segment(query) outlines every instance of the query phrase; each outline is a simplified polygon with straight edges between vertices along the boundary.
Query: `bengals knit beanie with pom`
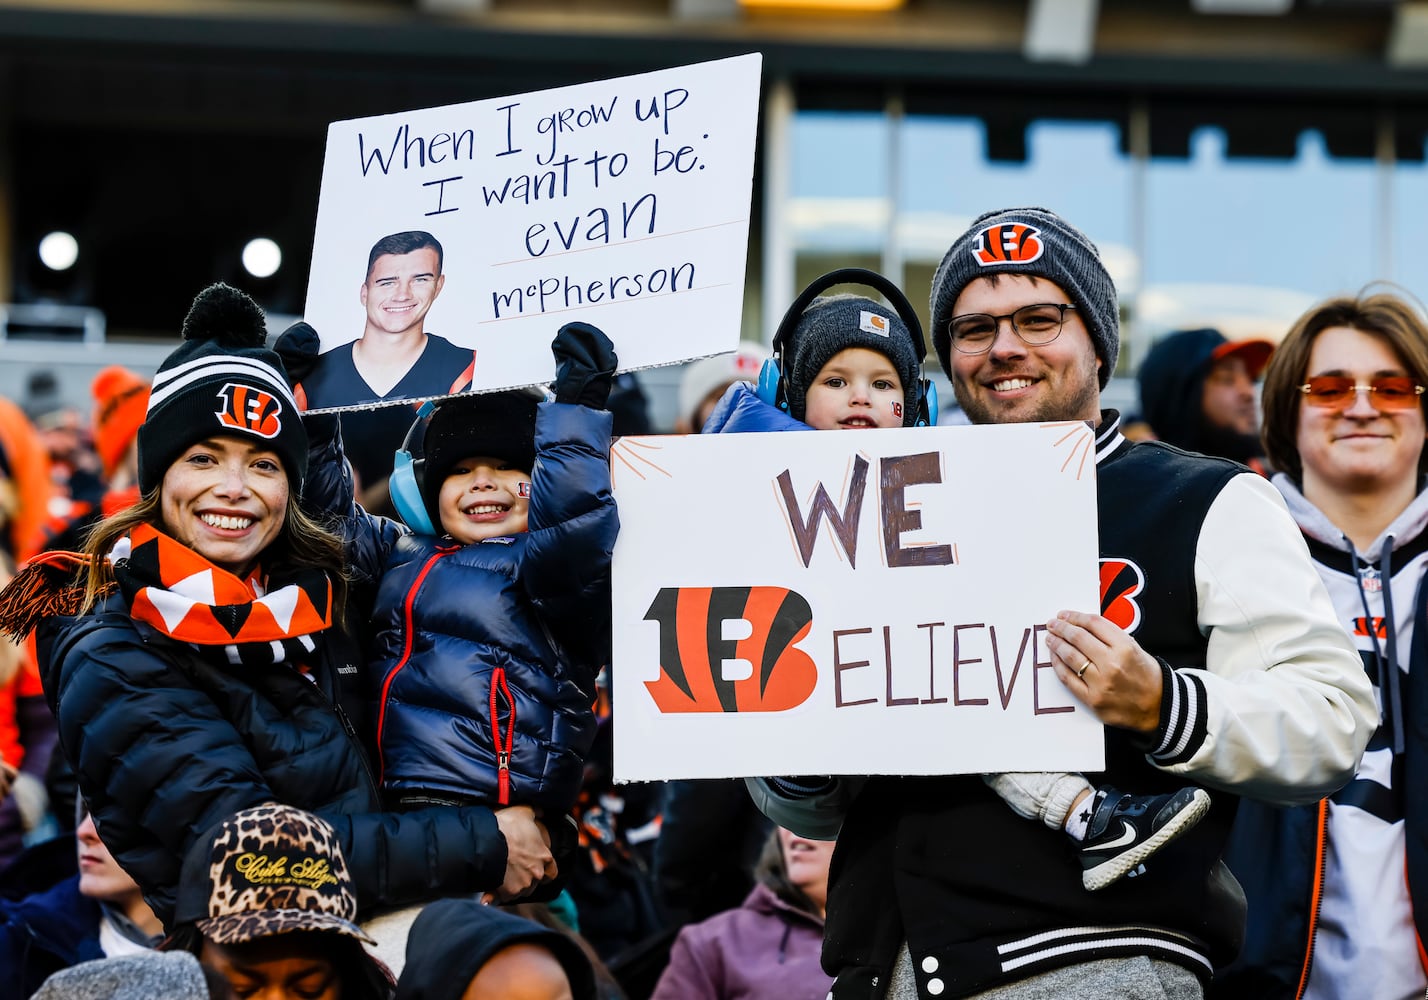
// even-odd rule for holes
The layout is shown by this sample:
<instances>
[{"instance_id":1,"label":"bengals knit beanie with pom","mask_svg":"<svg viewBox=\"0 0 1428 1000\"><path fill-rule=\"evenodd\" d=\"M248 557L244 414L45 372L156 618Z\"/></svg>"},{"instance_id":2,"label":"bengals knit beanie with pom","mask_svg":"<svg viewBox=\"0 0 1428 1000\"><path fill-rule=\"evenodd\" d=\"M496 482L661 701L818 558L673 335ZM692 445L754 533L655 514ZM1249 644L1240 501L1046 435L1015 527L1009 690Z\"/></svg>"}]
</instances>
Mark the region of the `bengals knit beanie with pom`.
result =
<instances>
[{"instance_id":1,"label":"bengals knit beanie with pom","mask_svg":"<svg viewBox=\"0 0 1428 1000\"><path fill-rule=\"evenodd\" d=\"M997 210L983 214L952 244L934 274L930 305L932 342L944 371L952 377L949 321L955 304L965 287L977 278L1005 274L1017 274L1048 280L1057 285L1070 299L1089 334L1096 353L1101 360L1099 383L1103 390L1116 368L1119 352L1119 312L1116 288L1095 244L1058 215L1044 208L1027 207Z\"/></svg>"},{"instance_id":2,"label":"bengals knit beanie with pom","mask_svg":"<svg viewBox=\"0 0 1428 1000\"><path fill-rule=\"evenodd\" d=\"M168 469L190 446L213 437L238 437L277 454L294 493L299 493L307 470L307 436L282 363L277 353L264 347L266 327L263 311L246 293L219 282L198 294L182 326L183 344L168 356L155 374L143 425L139 429L139 486L144 495L158 487Z\"/></svg>"}]
</instances>

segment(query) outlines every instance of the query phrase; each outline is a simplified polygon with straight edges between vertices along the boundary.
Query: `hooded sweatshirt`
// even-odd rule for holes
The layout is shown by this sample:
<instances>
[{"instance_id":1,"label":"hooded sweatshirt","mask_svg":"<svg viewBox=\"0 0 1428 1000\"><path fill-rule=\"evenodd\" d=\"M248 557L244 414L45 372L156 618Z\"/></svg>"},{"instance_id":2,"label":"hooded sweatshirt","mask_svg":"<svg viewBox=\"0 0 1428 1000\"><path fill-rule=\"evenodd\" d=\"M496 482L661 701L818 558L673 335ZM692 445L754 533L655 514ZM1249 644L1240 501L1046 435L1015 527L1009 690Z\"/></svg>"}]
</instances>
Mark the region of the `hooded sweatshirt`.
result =
<instances>
[{"instance_id":1,"label":"hooded sweatshirt","mask_svg":"<svg viewBox=\"0 0 1428 1000\"><path fill-rule=\"evenodd\" d=\"M397 984L397 1000L460 1000L474 977L497 952L517 943L537 943L556 955L570 982L574 1000L597 1000L594 971L576 941L557 931L471 898L443 899L426 907L412 925L407 941L406 962Z\"/></svg>"},{"instance_id":2,"label":"hooded sweatshirt","mask_svg":"<svg viewBox=\"0 0 1428 1000\"><path fill-rule=\"evenodd\" d=\"M1204 418L1202 403L1205 382L1214 361L1214 351L1228 341L1214 328L1178 332L1156 343L1143 362L1137 374L1143 417L1160 440L1183 449L1226 458L1249 465L1263 454L1257 437L1210 426Z\"/></svg>"},{"instance_id":3,"label":"hooded sweatshirt","mask_svg":"<svg viewBox=\"0 0 1428 1000\"><path fill-rule=\"evenodd\" d=\"M1422 996L1428 984L1421 951L1428 912L1428 806L1408 789L1421 788L1428 752L1421 672L1428 653L1418 625L1424 614L1424 577L1428 567L1428 491L1421 492L1365 551L1357 551L1345 534L1308 500L1289 477L1281 473L1273 479L1305 537L1316 566L1346 630L1352 635L1376 690L1382 718L1353 779L1317 807L1270 811L1249 803L1237 822L1260 835L1237 842L1226 858L1242 880L1248 900L1248 942L1235 967L1223 977L1228 990L1261 996L1301 996L1308 1000L1343 996L1386 997ZM1265 851L1273 851L1277 863L1264 868ZM1322 887L1315 893L1315 872L1322 873ZM1323 823L1323 838L1313 836L1316 824Z\"/></svg>"},{"instance_id":4,"label":"hooded sweatshirt","mask_svg":"<svg viewBox=\"0 0 1428 1000\"><path fill-rule=\"evenodd\" d=\"M768 885L757 883L741 906L681 929L673 945L668 964L650 1000L821 1000L828 995L833 979L822 970L820 960L824 920L779 898Z\"/></svg>"}]
</instances>

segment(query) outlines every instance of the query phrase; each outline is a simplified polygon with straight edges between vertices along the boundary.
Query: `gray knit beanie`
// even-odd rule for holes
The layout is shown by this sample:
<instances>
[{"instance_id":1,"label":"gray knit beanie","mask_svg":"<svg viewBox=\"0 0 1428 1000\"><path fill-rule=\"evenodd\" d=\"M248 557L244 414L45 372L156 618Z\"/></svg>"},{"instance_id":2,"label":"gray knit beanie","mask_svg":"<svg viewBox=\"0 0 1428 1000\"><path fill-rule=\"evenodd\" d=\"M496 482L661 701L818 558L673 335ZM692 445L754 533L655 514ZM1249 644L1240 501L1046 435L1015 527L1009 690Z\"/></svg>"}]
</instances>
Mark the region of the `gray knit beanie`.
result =
<instances>
[{"instance_id":1,"label":"gray knit beanie","mask_svg":"<svg viewBox=\"0 0 1428 1000\"><path fill-rule=\"evenodd\" d=\"M94 959L55 973L49 977L34 996L34 1000L209 1000L210 990L200 963L194 955L183 951L165 952L146 951L117 957Z\"/></svg>"},{"instance_id":2,"label":"gray knit beanie","mask_svg":"<svg viewBox=\"0 0 1428 1000\"><path fill-rule=\"evenodd\" d=\"M1082 233L1050 210L1034 206L985 212L949 248L933 278L930 306L933 344L944 371L952 376L949 322L954 304L964 288L976 278L999 274L1020 274L1044 278L1056 284L1070 298L1088 331L1102 365L1099 372L1100 387L1104 389L1116 367L1119 350L1119 313L1116 289L1095 245Z\"/></svg>"},{"instance_id":3,"label":"gray knit beanie","mask_svg":"<svg viewBox=\"0 0 1428 1000\"><path fill-rule=\"evenodd\" d=\"M887 357L899 375L904 393L903 426L915 426L920 391L921 359L913 336L896 311L867 297L851 294L817 297L803 313L782 351L781 363L784 371L785 393L790 415L799 420L805 416L807 390L825 364L841 350L858 347L875 351Z\"/></svg>"}]
</instances>

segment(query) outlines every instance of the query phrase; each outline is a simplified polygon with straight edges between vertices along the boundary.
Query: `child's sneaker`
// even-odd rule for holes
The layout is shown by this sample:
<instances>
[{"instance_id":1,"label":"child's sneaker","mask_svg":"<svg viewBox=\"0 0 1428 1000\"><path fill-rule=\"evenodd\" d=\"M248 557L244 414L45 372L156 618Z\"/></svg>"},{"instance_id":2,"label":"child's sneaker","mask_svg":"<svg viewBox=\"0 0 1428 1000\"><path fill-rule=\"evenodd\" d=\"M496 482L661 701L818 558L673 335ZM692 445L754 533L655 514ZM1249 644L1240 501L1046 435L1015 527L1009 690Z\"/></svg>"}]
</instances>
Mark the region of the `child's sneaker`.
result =
<instances>
[{"instance_id":1,"label":"child's sneaker","mask_svg":"<svg viewBox=\"0 0 1428 1000\"><path fill-rule=\"evenodd\" d=\"M1121 793L1108 786L1101 786L1080 852L1084 888L1098 891L1137 868L1146 858L1196 824L1209 809L1209 794L1200 788L1186 787L1172 794L1152 795L1133 795Z\"/></svg>"}]
</instances>

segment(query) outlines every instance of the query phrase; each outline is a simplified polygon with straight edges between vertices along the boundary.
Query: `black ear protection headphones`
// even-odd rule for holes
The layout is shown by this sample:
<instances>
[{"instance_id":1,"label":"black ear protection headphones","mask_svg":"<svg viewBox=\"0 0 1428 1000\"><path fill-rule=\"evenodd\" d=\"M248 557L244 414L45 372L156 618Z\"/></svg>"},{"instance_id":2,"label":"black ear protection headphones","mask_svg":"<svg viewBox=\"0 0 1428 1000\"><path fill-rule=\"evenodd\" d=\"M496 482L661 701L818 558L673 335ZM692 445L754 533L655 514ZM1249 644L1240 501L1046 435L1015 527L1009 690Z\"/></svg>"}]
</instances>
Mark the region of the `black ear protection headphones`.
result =
<instances>
[{"instance_id":1,"label":"black ear protection headphones","mask_svg":"<svg viewBox=\"0 0 1428 1000\"><path fill-rule=\"evenodd\" d=\"M830 287L842 284L862 284L881 292L914 337L920 366L926 355L926 345L920 321L915 311L900 289L883 275L862 267L847 267L828 272L811 282L793 302L784 315L773 337L772 346L773 357L763 363L755 392L761 400L787 412L786 386L782 370L783 349L805 311L815 298ZM918 378L917 408L913 426L931 426L937 423L938 409L936 386L928 379Z\"/></svg>"}]
</instances>

